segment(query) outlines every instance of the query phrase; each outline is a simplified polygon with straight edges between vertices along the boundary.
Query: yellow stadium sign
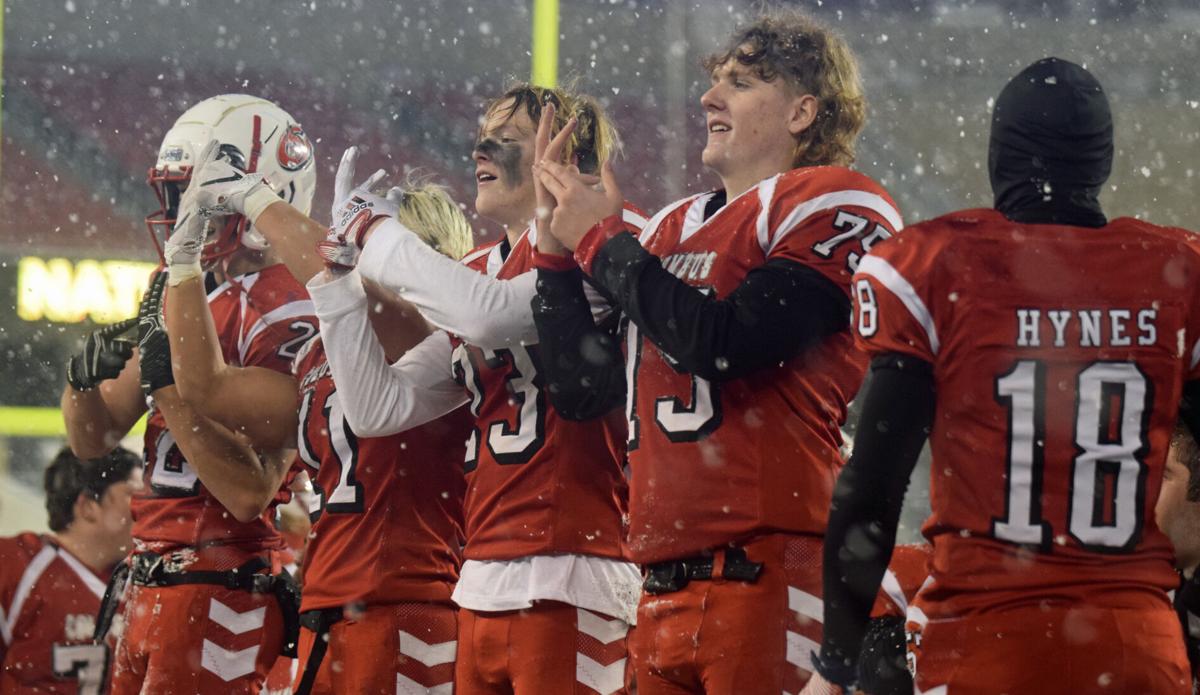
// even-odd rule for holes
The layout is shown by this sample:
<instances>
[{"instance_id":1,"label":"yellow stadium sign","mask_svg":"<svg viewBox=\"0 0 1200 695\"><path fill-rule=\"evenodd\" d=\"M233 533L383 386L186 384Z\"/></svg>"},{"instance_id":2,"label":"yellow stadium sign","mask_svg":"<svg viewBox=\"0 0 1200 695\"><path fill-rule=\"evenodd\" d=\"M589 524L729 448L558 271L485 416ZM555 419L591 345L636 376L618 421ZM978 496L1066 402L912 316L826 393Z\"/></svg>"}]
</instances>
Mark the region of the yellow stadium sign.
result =
<instances>
[{"instance_id":1,"label":"yellow stadium sign","mask_svg":"<svg viewBox=\"0 0 1200 695\"><path fill-rule=\"evenodd\" d=\"M158 266L154 263L119 260L86 260L74 261L64 258L23 257L18 263L17 281L18 285L17 314L22 320L76 323L89 318L96 323L112 323L136 315L139 301L147 285L150 274Z\"/></svg>"}]
</instances>

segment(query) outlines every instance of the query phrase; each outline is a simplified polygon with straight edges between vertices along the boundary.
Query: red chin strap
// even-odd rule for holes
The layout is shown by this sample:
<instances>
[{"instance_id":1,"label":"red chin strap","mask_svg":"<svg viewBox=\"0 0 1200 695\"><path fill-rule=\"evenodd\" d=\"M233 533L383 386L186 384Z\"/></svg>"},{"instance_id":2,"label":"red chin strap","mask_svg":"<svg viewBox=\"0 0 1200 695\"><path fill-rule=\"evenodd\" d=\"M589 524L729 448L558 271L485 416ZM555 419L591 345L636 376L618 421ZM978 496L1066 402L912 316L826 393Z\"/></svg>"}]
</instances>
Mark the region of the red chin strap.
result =
<instances>
[{"instance_id":1,"label":"red chin strap","mask_svg":"<svg viewBox=\"0 0 1200 695\"><path fill-rule=\"evenodd\" d=\"M160 260L165 264L164 245L172 232L176 220L174 216L179 197L190 182L192 167L186 166L175 172L165 168L150 168L147 177L147 183L154 192L159 204L158 210L146 216L145 223ZM244 216L234 215L223 218L223 223L218 231L210 234L202 253L202 263L207 267L232 255L241 247L241 238L250 224ZM173 185L177 193L174 201L168 187Z\"/></svg>"}]
</instances>

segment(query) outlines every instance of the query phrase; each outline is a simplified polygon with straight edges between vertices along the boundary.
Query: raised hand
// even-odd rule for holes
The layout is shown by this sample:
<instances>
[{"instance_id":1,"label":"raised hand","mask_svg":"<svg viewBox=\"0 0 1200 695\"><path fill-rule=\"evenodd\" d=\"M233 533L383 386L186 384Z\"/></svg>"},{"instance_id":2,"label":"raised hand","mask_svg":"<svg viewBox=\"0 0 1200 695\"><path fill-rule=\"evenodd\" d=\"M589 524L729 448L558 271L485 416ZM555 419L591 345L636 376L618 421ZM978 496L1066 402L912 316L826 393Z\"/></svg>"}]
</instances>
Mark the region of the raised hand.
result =
<instances>
[{"instance_id":1,"label":"raised hand","mask_svg":"<svg viewBox=\"0 0 1200 695\"><path fill-rule=\"evenodd\" d=\"M381 219L395 217L403 197L402 189L392 188L383 195L373 192L387 174L381 168L357 185L352 184L357 161L357 147L350 147L344 152L335 177L335 202L331 211L333 223L325 240L318 242L317 249L330 271L337 275L346 272L354 267L373 225Z\"/></svg>"},{"instance_id":2,"label":"raised hand","mask_svg":"<svg viewBox=\"0 0 1200 695\"><path fill-rule=\"evenodd\" d=\"M536 166L545 156L550 144L556 108L553 103L547 102L543 107L535 138L534 169L533 179L536 197L536 208L537 250L541 253L560 255L567 255L568 251L550 231L550 225L556 202L542 183L536 172Z\"/></svg>"},{"instance_id":3,"label":"raised hand","mask_svg":"<svg viewBox=\"0 0 1200 695\"><path fill-rule=\"evenodd\" d=\"M181 197L174 227L166 242L163 255L166 263L171 285L175 286L188 279L198 277L202 274L201 261L204 246L206 242L209 219L201 214L197 201L197 196L193 189L199 189L193 184Z\"/></svg>"},{"instance_id":4,"label":"raised hand","mask_svg":"<svg viewBox=\"0 0 1200 695\"><path fill-rule=\"evenodd\" d=\"M137 326L137 318L131 318L93 331L86 339L82 351L70 358L67 365L67 380L71 387L78 391L86 391L95 388L100 382L117 377L131 356L135 345L132 341L117 337Z\"/></svg>"},{"instance_id":5,"label":"raised hand","mask_svg":"<svg viewBox=\"0 0 1200 695\"><path fill-rule=\"evenodd\" d=\"M183 197L190 196L201 216L208 218L237 214L247 217L252 224L266 207L281 199L260 173L248 174L236 168L226 159L222 159L218 141L212 140L196 159L189 186Z\"/></svg>"},{"instance_id":6,"label":"raised hand","mask_svg":"<svg viewBox=\"0 0 1200 695\"><path fill-rule=\"evenodd\" d=\"M602 190L595 189L596 177L581 174L575 165L566 165L554 160L555 153L560 151L565 140L562 135L570 132L565 128L550 144L546 157L535 163L535 176L555 200L556 204L551 217L550 231L565 247L573 251L589 229L609 216L622 214L623 198L610 164L606 161L602 164L600 181L603 186Z\"/></svg>"},{"instance_id":7,"label":"raised hand","mask_svg":"<svg viewBox=\"0 0 1200 695\"><path fill-rule=\"evenodd\" d=\"M335 275L341 275L350 271L356 266L362 250L361 241L371 224L380 219L380 216L373 216L370 210L362 210L341 228L331 228L326 239L317 243L317 251L323 260L328 270Z\"/></svg>"},{"instance_id":8,"label":"raised hand","mask_svg":"<svg viewBox=\"0 0 1200 695\"><path fill-rule=\"evenodd\" d=\"M357 163L358 151L357 146L351 146L344 151L335 175L333 205L331 212L331 221L336 224L343 203L351 196L353 191L358 190L370 193L386 174L383 169L379 169L364 181L356 185L354 180Z\"/></svg>"},{"instance_id":9,"label":"raised hand","mask_svg":"<svg viewBox=\"0 0 1200 695\"><path fill-rule=\"evenodd\" d=\"M145 395L150 396L158 389L175 384L171 363L170 347L162 312L162 296L167 277L165 273L159 272L154 277L141 302L137 319L140 375L141 386Z\"/></svg>"}]
</instances>

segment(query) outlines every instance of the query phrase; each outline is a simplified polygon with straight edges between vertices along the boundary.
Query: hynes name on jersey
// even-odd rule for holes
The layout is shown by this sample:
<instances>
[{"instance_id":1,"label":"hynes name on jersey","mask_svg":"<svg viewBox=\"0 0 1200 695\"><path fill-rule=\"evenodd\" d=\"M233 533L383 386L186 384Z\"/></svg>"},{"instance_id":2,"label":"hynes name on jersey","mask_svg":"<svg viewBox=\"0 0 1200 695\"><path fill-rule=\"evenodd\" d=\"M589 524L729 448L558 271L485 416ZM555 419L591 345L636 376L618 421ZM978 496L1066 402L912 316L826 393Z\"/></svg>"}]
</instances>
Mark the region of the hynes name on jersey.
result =
<instances>
[{"instance_id":1,"label":"hynes name on jersey","mask_svg":"<svg viewBox=\"0 0 1200 695\"><path fill-rule=\"evenodd\" d=\"M1072 310L1062 309L1048 310L1028 308L1015 310L1018 347L1041 347L1045 344L1054 347L1067 347L1068 337L1073 341L1072 346L1087 347L1131 347L1135 341L1138 346L1149 346L1155 344L1158 332L1155 323L1158 313L1158 309L1150 308L1136 310L1121 308ZM1073 323L1078 324L1078 329L1069 331Z\"/></svg>"}]
</instances>

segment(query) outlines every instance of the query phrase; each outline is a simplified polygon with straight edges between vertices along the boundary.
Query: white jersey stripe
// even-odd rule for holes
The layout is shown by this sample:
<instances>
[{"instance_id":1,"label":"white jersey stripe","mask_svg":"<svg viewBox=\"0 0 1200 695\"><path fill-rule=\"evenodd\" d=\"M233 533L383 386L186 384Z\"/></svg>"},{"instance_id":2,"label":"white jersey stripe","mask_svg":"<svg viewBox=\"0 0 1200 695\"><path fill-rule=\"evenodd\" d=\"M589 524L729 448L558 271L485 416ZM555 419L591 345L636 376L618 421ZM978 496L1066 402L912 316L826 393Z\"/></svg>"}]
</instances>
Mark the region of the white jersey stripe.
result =
<instances>
[{"instance_id":1,"label":"white jersey stripe","mask_svg":"<svg viewBox=\"0 0 1200 695\"><path fill-rule=\"evenodd\" d=\"M1195 369L1200 362L1200 340L1199 338L1193 347L1191 352L1190 369Z\"/></svg>"},{"instance_id":2,"label":"white jersey stripe","mask_svg":"<svg viewBox=\"0 0 1200 695\"><path fill-rule=\"evenodd\" d=\"M766 252L770 245L770 235L769 220L771 205L779 175L776 175L765 180L758 185L757 190L760 208L757 223L756 235L761 248Z\"/></svg>"},{"instance_id":3,"label":"white jersey stripe","mask_svg":"<svg viewBox=\"0 0 1200 695\"><path fill-rule=\"evenodd\" d=\"M778 243L810 217L819 212L843 206L867 208L875 212L885 219L895 232L899 232L904 228L901 214L885 199L879 195L859 190L844 190L824 194L808 200L796 206L780 224L768 244L763 246L764 253L770 253ZM761 235L759 241L763 242Z\"/></svg>"},{"instance_id":4,"label":"white jersey stripe","mask_svg":"<svg viewBox=\"0 0 1200 695\"><path fill-rule=\"evenodd\" d=\"M874 277L899 298L926 333L931 351L935 355L939 352L940 345L933 319L928 309L911 284L891 265L881 258L868 254L859 264L858 272Z\"/></svg>"},{"instance_id":5,"label":"white jersey stripe","mask_svg":"<svg viewBox=\"0 0 1200 695\"><path fill-rule=\"evenodd\" d=\"M59 548L57 552L58 556L76 573L86 586L98 599L102 599L107 585L98 577L84 564L64 549Z\"/></svg>"},{"instance_id":6,"label":"white jersey stripe","mask_svg":"<svg viewBox=\"0 0 1200 695\"><path fill-rule=\"evenodd\" d=\"M5 616L6 620L0 623L0 633L6 644L11 644L13 637L13 631L19 618L24 605L30 594L32 589L47 567L57 555L56 547L47 544L34 557L22 575L17 585L12 602L9 607Z\"/></svg>"},{"instance_id":7,"label":"white jersey stripe","mask_svg":"<svg viewBox=\"0 0 1200 695\"><path fill-rule=\"evenodd\" d=\"M902 614L907 612L908 603L901 586L897 577L891 569L886 569L882 580L881 587L889 598Z\"/></svg>"},{"instance_id":8,"label":"white jersey stripe","mask_svg":"<svg viewBox=\"0 0 1200 695\"><path fill-rule=\"evenodd\" d=\"M648 220L644 217L636 212L627 208L623 208L622 215L622 219L625 223L635 227L640 232L646 225Z\"/></svg>"},{"instance_id":9,"label":"white jersey stripe","mask_svg":"<svg viewBox=\"0 0 1200 695\"><path fill-rule=\"evenodd\" d=\"M649 241L665 218L678 208L689 203L704 194L699 194L682 199L670 204L662 209L657 213L645 224L639 237L639 241L643 246L647 245Z\"/></svg>"}]
</instances>

